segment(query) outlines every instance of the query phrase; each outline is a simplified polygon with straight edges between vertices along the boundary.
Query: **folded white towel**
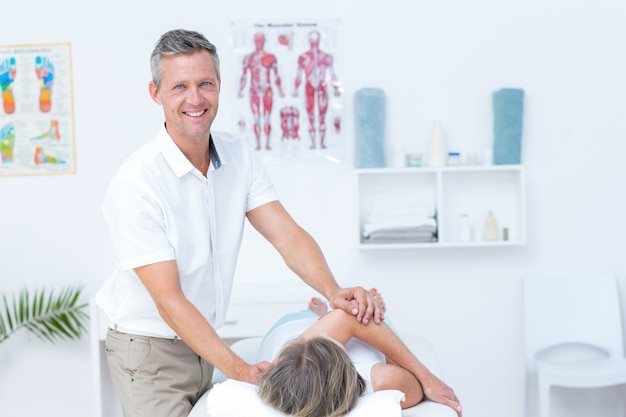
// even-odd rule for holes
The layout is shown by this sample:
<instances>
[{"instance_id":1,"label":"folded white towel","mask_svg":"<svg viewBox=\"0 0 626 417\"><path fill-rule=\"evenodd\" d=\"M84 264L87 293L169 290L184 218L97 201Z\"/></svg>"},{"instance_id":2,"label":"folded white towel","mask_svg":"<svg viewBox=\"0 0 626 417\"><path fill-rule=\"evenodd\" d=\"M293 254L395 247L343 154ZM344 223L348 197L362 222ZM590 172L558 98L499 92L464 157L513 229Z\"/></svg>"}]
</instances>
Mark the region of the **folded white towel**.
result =
<instances>
[{"instance_id":1,"label":"folded white towel","mask_svg":"<svg viewBox=\"0 0 626 417\"><path fill-rule=\"evenodd\" d=\"M393 218L374 218L372 222L369 218L363 226L363 236L367 237L371 234L377 231L387 229L415 228L427 226L436 230L437 226L437 222L433 217L411 216L400 216Z\"/></svg>"},{"instance_id":2,"label":"folded white towel","mask_svg":"<svg viewBox=\"0 0 626 417\"><path fill-rule=\"evenodd\" d=\"M367 243L398 243L421 242L433 242L437 241L437 231L436 227L428 226L419 226L421 227L401 228L391 228L378 230L370 234L365 241Z\"/></svg>"},{"instance_id":3,"label":"folded white towel","mask_svg":"<svg viewBox=\"0 0 626 417\"><path fill-rule=\"evenodd\" d=\"M422 213L402 213L394 214L374 213L370 213L367 217L367 222L373 223L394 221L402 221L410 223L417 223L422 220L427 219L431 219L435 216Z\"/></svg>"}]
</instances>

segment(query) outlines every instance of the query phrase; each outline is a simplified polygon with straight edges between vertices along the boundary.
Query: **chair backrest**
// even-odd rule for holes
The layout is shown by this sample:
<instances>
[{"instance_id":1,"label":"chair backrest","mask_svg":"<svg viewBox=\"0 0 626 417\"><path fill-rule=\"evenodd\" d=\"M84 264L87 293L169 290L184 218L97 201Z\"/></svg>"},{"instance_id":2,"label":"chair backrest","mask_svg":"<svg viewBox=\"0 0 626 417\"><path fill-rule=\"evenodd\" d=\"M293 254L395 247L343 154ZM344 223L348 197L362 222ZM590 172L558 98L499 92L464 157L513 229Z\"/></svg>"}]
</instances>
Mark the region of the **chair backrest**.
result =
<instances>
[{"instance_id":1,"label":"chair backrest","mask_svg":"<svg viewBox=\"0 0 626 417\"><path fill-rule=\"evenodd\" d=\"M524 323L527 367L531 367L535 353L549 347L564 344L577 344L597 346L604 350L611 356L623 356L623 340L619 297L616 277L609 274L593 274L549 275L535 274L526 276L524 280Z\"/></svg>"}]
</instances>

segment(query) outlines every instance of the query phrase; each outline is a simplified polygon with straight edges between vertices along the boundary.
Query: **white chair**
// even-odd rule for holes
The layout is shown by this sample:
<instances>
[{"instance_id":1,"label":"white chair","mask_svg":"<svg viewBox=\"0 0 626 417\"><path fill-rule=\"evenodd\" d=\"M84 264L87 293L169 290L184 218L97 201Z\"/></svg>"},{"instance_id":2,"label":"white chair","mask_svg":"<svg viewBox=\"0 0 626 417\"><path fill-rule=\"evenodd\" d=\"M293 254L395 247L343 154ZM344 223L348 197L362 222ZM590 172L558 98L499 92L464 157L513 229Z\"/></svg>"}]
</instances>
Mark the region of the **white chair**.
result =
<instances>
[{"instance_id":1,"label":"white chair","mask_svg":"<svg viewBox=\"0 0 626 417\"><path fill-rule=\"evenodd\" d=\"M548 417L550 412L550 391L553 386L573 388L597 388L626 384L626 361L624 354L620 306L616 276L604 274L590 275L529 275L524 278L524 322L527 377L527 416L536 415L528 409L538 403L540 417ZM623 403L618 406L623 412Z\"/></svg>"},{"instance_id":2,"label":"white chair","mask_svg":"<svg viewBox=\"0 0 626 417\"><path fill-rule=\"evenodd\" d=\"M412 335L403 335L402 337L404 342L428 369L443 380L443 372L437 357L431 344L421 337ZM450 408L441 404L426 400L415 406L402 411L402 417L457 417L457 414ZM262 340L262 337L253 337L240 340L232 344L231 347L239 356L250 363L254 362L258 348ZM206 408L206 401L207 393L198 402L192 410L188 417L206 417L207 413ZM215 370L213 378L214 383L225 381L225 377L220 371Z\"/></svg>"}]
</instances>

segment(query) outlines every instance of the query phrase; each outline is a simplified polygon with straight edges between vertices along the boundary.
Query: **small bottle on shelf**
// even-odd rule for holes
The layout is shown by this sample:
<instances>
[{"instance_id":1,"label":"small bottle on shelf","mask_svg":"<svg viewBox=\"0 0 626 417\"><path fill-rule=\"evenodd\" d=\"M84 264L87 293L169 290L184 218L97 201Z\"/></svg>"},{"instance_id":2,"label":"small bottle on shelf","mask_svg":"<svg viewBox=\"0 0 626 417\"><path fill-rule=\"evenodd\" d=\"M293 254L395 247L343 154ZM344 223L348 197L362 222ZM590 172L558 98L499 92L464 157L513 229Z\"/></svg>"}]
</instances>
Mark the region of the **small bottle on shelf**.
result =
<instances>
[{"instance_id":1,"label":"small bottle on shelf","mask_svg":"<svg viewBox=\"0 0 626 417\"><path fill-rule=\"evenodd\" d=\"M447 163L448 166L456 166L461 165L461 157L459 152L448 152Z\"/></svg>"},{"instance_id":2,"label":"small bottle on shelf","mask_svg":"<svg viewBox=\"0 0 626 417\"><path fill-rule=\"evenodd\" d=\"M498 239L498 228L497 221L494 215L492 210L489 210L488 215L485 221L484 234L484 239L488 241L493 241Z\"/></svg>"},{"instance_id":3,"label":"small bottle on shelf","mask_svg":"<svg viewBox=\"0 0 626 417\"><path fill-rule=\"evenodd\" d=\"M460 215L459 224L459 240L462 241L470 241L471 239L471 226L469 218L467 214L463 213Z\"/></svg>"}]
</instances>

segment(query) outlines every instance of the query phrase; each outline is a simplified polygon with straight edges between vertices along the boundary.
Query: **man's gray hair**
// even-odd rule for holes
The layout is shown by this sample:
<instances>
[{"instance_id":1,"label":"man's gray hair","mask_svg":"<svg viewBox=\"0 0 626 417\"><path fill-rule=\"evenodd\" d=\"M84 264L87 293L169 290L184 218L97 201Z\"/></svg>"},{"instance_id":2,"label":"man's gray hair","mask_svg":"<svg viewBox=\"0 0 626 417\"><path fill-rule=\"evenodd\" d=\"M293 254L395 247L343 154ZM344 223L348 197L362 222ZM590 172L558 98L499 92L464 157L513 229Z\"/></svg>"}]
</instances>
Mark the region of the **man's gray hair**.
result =
<instances>
[{"instance_id":1,"label":"man's gray hair","mask_svg":"<svg viewBox=\"0 0 626 417\"><path fill-rule=\"evenodd\" d=\"M167 32L162 35L156 45L151 55L150 64L153 82L159 90L162 79L162 70L161 61L163 57L180 54L192 54L199 51L206 50L214 58L218 79L220 78L219 59L216 46L209 41L199 32L180 29L176 29Z\"/></svg>"}]
</instances>

